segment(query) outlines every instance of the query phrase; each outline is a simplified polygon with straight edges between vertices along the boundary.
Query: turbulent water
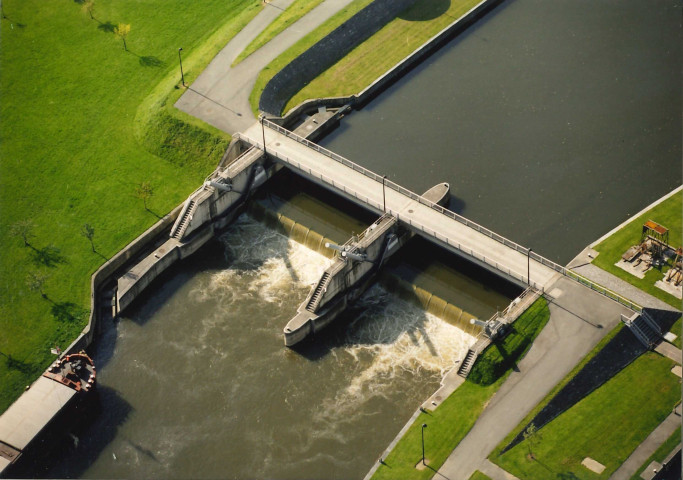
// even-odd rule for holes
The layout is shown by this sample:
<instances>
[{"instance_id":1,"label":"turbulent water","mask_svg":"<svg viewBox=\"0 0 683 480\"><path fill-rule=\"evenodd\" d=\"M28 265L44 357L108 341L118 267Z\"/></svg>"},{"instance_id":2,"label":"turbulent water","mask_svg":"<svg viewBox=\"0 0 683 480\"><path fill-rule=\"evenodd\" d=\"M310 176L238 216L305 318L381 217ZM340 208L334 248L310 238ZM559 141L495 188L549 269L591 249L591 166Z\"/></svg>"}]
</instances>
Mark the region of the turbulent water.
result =
<instances>
[{"instance_id":1,"label":"turbulent water","mask_svg":"<svg viewBox=\"0 0 683 480\"><path fill-rule=\"evenodd\" d=\"M190 477L253 478L349 478L362 476L418 405L436 389L442 376L462 356L473 337L374 285L345 317L345 328L334 329L316 338L316 344L297 352L283 347L282 329L330 260L244 216L220 238L220 245L201 252L158 287L102 340L113 344L113 352L99 351L94 361L105 364L98 379L104 409L89 432L81 438L74 456L78 462L60 465L53 476L80 474L87 477L142 478Z\"/></svg>"},{"instance_id":2,"label":"turbulent water","mask_svg":"<svg viewBox=\"0 0 683 480\"><path fill-rule=\"evenodd\" d=\"M95 349L101 409L54 466L40 471L48 477L167 478L361 478L423 400L437 388L442 375L462 355L471 337L375 285L338 323L306 348L296 351L283 347L282 330L329 260L243 216L221 239L168 271L116 325L107 326ZM454 196L451 208L551 258L566 263L588 243L681 183L680 1L507 0L359 112L352 113L324 143L333 150L418 192L442 181L450 181ZM491 283L441 271L426 283L456 287L451 301L484 318L506 303L488 291ZM336 223L322 202L306 210L323 212L312 228Z\"/></svg>"}]
</instances>

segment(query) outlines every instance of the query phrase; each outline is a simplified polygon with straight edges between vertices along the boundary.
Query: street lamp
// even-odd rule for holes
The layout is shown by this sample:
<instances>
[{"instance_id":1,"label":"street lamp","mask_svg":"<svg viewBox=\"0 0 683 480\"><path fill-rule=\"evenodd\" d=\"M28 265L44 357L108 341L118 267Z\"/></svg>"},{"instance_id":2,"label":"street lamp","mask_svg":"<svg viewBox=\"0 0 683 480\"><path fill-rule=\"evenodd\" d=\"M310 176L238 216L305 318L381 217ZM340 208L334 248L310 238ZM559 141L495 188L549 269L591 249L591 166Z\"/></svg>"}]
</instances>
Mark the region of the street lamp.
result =
<instances>
[{"instance_id":1,"label":"street lamp","mask_svg":"<svg viewBox=\"0 0 683 480\"><path fill-rule=\"evenodd\" d=\"M181 46L178 50L179 60L181 75L181 79L183 87L185 86L183 69L182 64L182 62L181 53L183 49Z\"/></svg>"},{"instance_id":2,"label":"street lamp","mask_svg":"<svg viewBox=\"0 0 683 480\"><path fill-rule=\"evenodd\" d=\"M527 261L528 267L528 272L527 276L528 282L528 286L530 286L530 258L531 248L528 248L527 254L527 258L528 262Z\"/></svg>"},{"instance_id":3,"label":"street lamp","mask_svg":"<svg viewBox=\"0 0 683 480\"><path fill-rule=\"evenodd\" d=\"M422 426L421 430L422 436L422 464L426 466L425 460L425 456L424 437L424 430L427 426L428 425L423 423Z\"/></svg>"},{"instance_id":4,"label":"street lamp","mask_svg":"<svg viewBox=\"0 0 683 480\"><path fill-rule=\"evenodd\" d=\"M386 175L383 175L382 179L383 191L383 208L385 214L386 212L386 202L385 189L385 185Z\"/></svg>"},{"instance_id":5,"label":"street lamp","mask_svg":"<svg viewBox=\"0 0 683 480\"><path fill-rule=\"evenodd\" d=\"M262 113L262 115L260 115L260 121L262 128L262 133L263 147L264 155L266 155L266 147L265 134L264 123L265 117Z\"/></svg>"}]
</instances>

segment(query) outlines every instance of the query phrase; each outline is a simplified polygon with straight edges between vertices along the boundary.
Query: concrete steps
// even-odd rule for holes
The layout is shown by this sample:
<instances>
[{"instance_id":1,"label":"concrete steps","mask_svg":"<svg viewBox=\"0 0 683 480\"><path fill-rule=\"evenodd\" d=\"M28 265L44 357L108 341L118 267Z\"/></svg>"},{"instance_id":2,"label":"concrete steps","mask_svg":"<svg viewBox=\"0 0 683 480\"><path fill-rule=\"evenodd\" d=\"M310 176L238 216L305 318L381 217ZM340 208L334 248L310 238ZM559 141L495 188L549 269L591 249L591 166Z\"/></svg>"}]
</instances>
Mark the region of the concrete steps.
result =
<instances>
[{"instance_id":1,"label":"concrete steps","mask_svg":"<svg viewBox=\"0 0 683 480\"><path fill-rule=\"evenodd\" d=\"M469 349L466 355L457 372L460 377L466 378L471 370L478 356L478 353L471 349Z\"/></svg>"}]
</instances>

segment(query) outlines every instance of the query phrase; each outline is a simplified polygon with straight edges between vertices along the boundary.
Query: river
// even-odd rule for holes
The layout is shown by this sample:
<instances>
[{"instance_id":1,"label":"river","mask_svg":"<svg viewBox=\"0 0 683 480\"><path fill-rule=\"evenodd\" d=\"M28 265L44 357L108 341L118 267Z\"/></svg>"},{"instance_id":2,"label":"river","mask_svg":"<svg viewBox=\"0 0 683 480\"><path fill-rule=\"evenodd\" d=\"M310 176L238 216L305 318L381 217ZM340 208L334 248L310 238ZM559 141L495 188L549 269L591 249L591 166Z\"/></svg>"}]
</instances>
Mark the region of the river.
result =
<instances>
[{"instance_id":1,"label":"river","mask_svg":"<svg viewBox=\"0 0 683 480\"><path fill-rule=\"evenodd\" d=\"M107 326L95 349L101 408L53 466L40 470L47 477L135 478L361 478L420 403L437 388L442 375L462 355L471 337L376 285L345 315L345 322L317 338L317 344L296 352L282 345L282 329L329 260L243 215L225 234L165 274L115 324ZM363 109L343 119L342 126L323 142L329 148L418 192L448 180L453 190L452 209L558 261L567 262L586 244L681 183L680 4L661 1L508 0ZM433 260L409 259L395 267L398 274L420 277L421 270L434 287L483 318L511 298L506 288L493 289L479 274L450 264L432 267ZM338 202L326 206L303 198L301 210L328 220ZM357 218L346 221L344 235L368 222Z\"/></svg>"}]
</instances>

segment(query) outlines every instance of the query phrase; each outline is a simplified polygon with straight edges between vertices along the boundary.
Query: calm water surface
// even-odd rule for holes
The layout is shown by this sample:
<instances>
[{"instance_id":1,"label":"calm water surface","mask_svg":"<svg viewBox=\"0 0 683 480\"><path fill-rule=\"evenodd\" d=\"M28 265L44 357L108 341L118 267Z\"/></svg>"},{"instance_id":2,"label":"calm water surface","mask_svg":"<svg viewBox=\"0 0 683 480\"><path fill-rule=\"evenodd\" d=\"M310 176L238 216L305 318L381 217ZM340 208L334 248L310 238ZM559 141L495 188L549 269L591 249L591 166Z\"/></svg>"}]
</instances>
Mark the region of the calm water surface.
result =
<instances>
[{"instance_id":1,"label":"calm water surface","mask_svg":"<svg viewBox=\"0 0 683 480\"><path fill-rule=\"evenodd\" d=\"M431 394L471 339L456 328L374 286L347 315L344 327L331 330L314 346L297 353L282 346L281 331L329 261L244 216L217 241L173 269L114 326L106 330L95 351L102 411L47 476L111 478L361 478L421 401ZM589 242L681 183L680 4L672 1L509 0L358 113L351 114L324 145L420 193L440 181L450 181L455 198L450 208L554 259L567 262ZM461 299L472 309L493 313L505 296L480 287L480 294L464 287L477 283L461 278L450 265L431 275L432 286ZM409 277L430 269L431 261L410 258L398 271ZM318 204L309 210L326 210Z\"/></svg>"},{"instance_id":2,"label":"calm water surface","mask_svg":"<svg viewBox=\"0 0 683 480\"><path fill-rule=\"evenodd\" d=\"M340 128L322 142L324 146L418 193L443 180L450 183L455 198L449 208L564 265L586 246L681 183L681 5L679 1L508 0L363 109L345 118Z\"/></svg>"}]
</instances>

